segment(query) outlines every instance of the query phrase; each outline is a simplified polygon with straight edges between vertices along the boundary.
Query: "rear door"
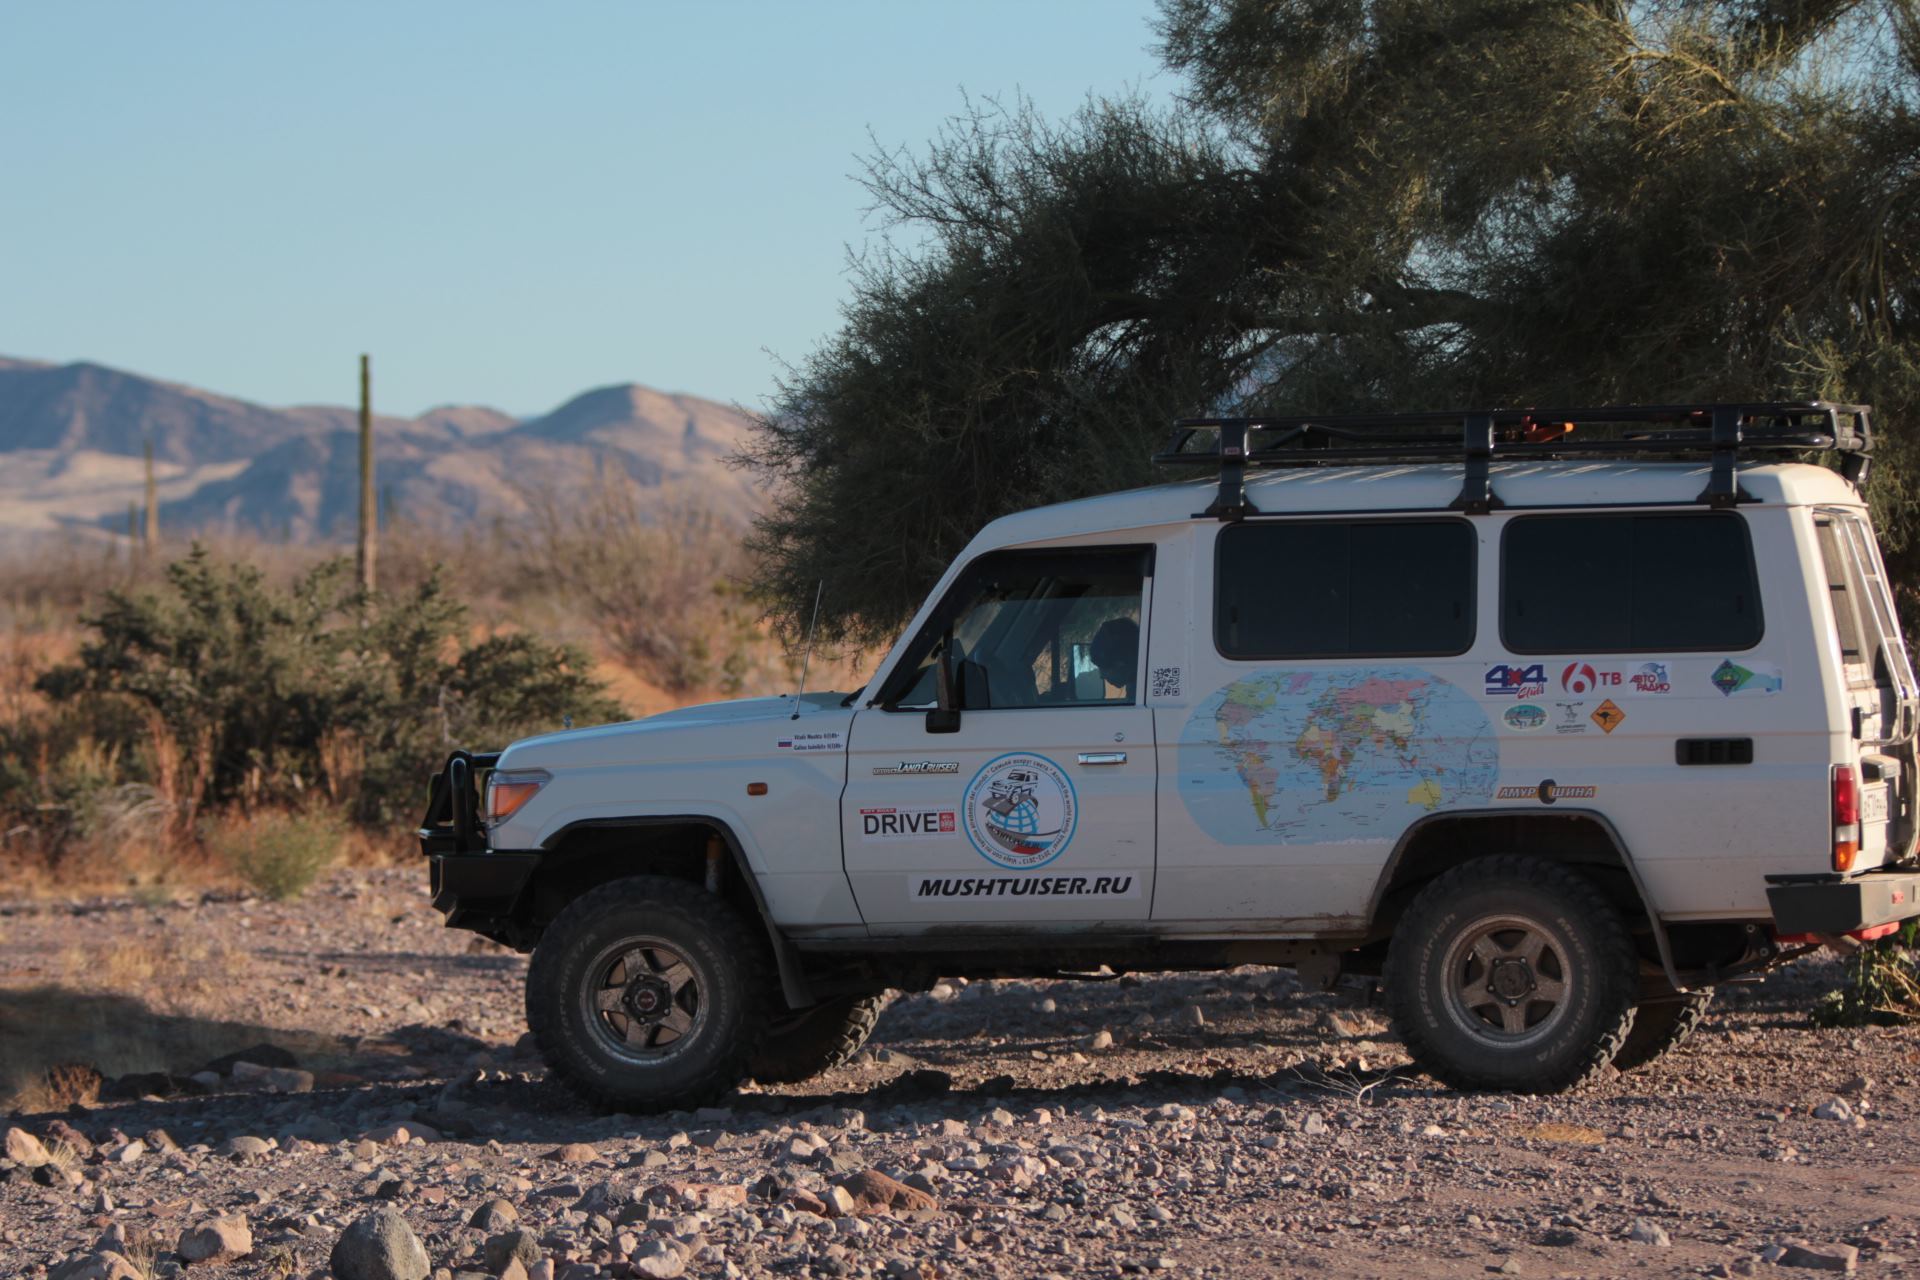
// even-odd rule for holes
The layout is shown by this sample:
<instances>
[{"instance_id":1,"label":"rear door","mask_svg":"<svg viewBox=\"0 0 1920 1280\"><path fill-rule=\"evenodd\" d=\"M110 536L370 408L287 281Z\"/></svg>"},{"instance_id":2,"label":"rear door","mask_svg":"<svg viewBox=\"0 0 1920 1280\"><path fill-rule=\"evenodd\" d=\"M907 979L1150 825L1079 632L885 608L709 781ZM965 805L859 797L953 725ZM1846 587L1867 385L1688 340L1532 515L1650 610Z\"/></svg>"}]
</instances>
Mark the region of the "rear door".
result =
<instances>
[{"instance_id":1,"label":"rear door","mask_svg":"<svg viewBox=\"0 0 1920 1280\"><path fill-rule=\"evenodd\" d=\"M879 702L854 717L841 819L846 871L863 917L873 933L914 933L936 928L988 932L1019 926L1143 920L1153 899L1155 767L1152 717L1138 694L1151 577L1152 549L1137 546L989 553L963 571L880 693ZM935 705L938 663L949 645L959 686L960 724L953 732L932 732L926 712Z\"/></svg>"},{"instance_id":2,"label":"rear door","mask_svg":"<svg viewBox=\"0 0 1920 1280\"><path fill-rule=\"evenodd\" d=\"M1816 509L1814 523L1839 650L1851 730L1859 752L1862 788L1862 838L1858 865L1870 867L1911 853L1915 837L1913 739L1916 711L1915 679L1894 611L1893 599L1870 525L1862 513L1842 508Z\"/></svg>"}]
</instances>

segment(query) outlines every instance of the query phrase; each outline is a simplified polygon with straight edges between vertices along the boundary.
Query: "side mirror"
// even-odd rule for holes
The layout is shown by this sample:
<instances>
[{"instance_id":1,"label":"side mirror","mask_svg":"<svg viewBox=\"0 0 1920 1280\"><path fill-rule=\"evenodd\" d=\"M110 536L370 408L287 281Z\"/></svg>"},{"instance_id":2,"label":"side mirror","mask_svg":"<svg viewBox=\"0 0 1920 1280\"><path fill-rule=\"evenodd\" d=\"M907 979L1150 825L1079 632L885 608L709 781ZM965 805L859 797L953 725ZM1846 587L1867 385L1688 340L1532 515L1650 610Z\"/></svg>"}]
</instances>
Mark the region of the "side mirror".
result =
<instances>
[{"instance_id":1,"label":"side mirror","mask_svg":"<svg viewBox=\"0 0 1920 1280\"><path fill-rule=\"evenodd\" d=\"M926 732L931 733L956 733L961 725L961 700L956 696L952 633L950 627L942 642L936 673L936 706L926 712Z\"/></svg>"}]
</instances>

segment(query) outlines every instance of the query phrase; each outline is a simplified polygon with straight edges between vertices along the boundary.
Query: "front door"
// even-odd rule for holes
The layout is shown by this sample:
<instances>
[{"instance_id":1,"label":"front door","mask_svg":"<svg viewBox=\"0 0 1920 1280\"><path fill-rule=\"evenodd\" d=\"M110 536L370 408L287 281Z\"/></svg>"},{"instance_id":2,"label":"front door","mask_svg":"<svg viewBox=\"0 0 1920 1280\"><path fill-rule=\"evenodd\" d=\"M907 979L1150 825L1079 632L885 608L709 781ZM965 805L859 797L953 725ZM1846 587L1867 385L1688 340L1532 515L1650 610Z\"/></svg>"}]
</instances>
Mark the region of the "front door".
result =
<instances>
[{"instance_id":1,"label":"front door","mask_svg":"<svg viewBox=\"0 0 1920 1280\"><path fill-rule=\"evenodd\" d=\"M1004 927L1146 920L1152 905L1156 768L1152 717L1138 695L1151 551L1133 547L989 554L961 574L872 706L857 713L851 727L842 828L847 873L863 917L875 933L912 933L945 927L991 932ZM961 714L957 730L934 733L928 723L943 653L950 653Z\"/></svg>"}]
</instances>

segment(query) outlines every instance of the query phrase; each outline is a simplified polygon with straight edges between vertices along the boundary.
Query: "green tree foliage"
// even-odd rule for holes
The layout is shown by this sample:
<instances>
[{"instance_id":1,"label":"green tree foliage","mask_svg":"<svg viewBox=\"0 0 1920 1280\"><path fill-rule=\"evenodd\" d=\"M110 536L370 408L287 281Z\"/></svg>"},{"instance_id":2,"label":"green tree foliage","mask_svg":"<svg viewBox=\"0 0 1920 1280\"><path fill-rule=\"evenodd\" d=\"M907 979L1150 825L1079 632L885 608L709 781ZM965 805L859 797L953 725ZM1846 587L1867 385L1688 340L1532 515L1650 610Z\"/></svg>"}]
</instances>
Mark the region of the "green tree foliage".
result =
<instances>
[{"instance_id":1,"label":"green tree foliage","mask_svg":"<svg viewBox=\"0 0 1920 1280\"><path fill-rule=\"evenodd\" d=\"M164 590L136 594L113 592L89 623L94 633L76 662L42 675L40 689L79 718L122 759L144 758L155 782L187 819L200 808L296 802L324 794L371 823L413 816L423 801L425 775L452 747L495 744L560 725L564 715L592 722L619 719L621 710L601 692L581 654L518 634L466 642L466 612L435 575L404 596L364 595L346 558L324 563L282 591L248 565L219 563L199 547L168 568Z\"/></svg>"},{"instance_id":2,"label":"green tree foliage","mask_svg":"<svg viewBox=\"0 0 1920 1280\"><path fill-rule=\"evenodd\" d=\"M891 237L858 261L843 328L788 374L748 453L790 496L756 531L762 585L789 631L802 623L821 579L831 632L871 641L888 635L980 525L1007 511L1156 479L1146 458L1173 417L1204 411L1282 412L1784 396L1871 399L1888 440L1876 492L1887 541L1902 569L1920 567L1907 419L1920 395L1914 324L1920 277L1920 0L1653 0L1640 4L1510 0L1162 0L1160 54L1187 87L1177 106L1095 100L1065 122L1046 122L1025 106L976 105L920 154L879 152L864 177Z\"/></svg>"}]
</instances>

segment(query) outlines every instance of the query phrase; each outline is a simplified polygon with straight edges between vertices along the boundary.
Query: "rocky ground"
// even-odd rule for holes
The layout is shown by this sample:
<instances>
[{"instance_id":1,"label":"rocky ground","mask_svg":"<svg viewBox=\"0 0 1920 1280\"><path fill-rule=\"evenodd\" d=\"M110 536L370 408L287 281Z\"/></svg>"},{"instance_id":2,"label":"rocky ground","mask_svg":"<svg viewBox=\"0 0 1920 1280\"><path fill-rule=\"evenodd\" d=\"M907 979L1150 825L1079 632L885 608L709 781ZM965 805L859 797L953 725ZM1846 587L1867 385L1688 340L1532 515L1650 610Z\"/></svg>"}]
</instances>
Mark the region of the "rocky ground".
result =
<instances>
[{"instance_id":1,"label":"rocky ground","mask_svg":"<svg viewBox=\"0 0 1920 1280\"><path fill-rule=\"evenodd\" d=\"M0 1065L23 1090L0 1161L0 1275L322 1277L485 1276L1110 1276L1551 1276L1812 1274L1801 1267L1920 1275L1919 1031L1816 1031L1804 1011L1833 968L1806 964L1726 995L1699 1037L1659 1065L1565 1098L1465 1097L1413 1074L1365 992L1304 993L1287 973L1258 970L1109 981L957 983L894 1001L856 1063L807 1085L741 1091L722 1107L690 1114L600 1117L581 1109L519 1051L522 958L438 927L417 868L340 874L294 905L221 897L139 902L0 902Z\"/></svg>"}]
</instances>

